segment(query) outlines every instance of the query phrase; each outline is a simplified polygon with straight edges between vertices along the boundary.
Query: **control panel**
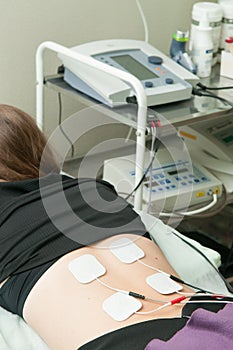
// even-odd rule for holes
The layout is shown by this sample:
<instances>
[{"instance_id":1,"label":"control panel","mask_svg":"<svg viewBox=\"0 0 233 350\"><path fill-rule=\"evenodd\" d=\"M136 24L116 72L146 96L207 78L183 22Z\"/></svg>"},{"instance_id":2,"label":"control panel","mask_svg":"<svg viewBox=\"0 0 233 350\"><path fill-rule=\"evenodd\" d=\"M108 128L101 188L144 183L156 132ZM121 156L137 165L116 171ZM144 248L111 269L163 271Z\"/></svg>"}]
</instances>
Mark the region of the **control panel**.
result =
<instances>
[{"instance_id":1,"label":"control panel","mask_svg":"<svg viewBox=\"0 0 233 350\"><path fill-rule=\"evenodd\" d=\"M222 192L222 186L221 182L202 166L187 159L172 159L170 155L165 149L159 152L150 170L146 176L143 183L143 201L145 205L150 201L152 207L159 207L163 206L164 210L175 211L210 201L212 198L211 194L216 193L219 197ZM104 180L108 181L114 185L119 194L125 197L132 192L135 187L135 155L106 160L104 166ZM149 164L149 156L146 152L146 164Z\"/></svg>"},{"instance_id":2,"label":"control panel","mask_svg":"<svg viewBox=\"0 0 233 350\"><path fill-rule=\"evenodd\" d=\"M91 57L107 65L109 65L129 73L139 79L143 85L147 98L147 105L152 106L189 99L192 93L192 84L196 84L198 77L188 71L158 50L146 42L134 40L115 39L117 40L106 40L91 42L76 46L70 49L87 57ZM119 104L127 104L135 96L135 92L132 86L121 79L117 76L109 74L106 70L99 70L89 66L83 62L70 58L63 54L59 54L59 57L63 62L65 69L64 80L74 88L99 101L112 107L119 106Z\"/></svg>"}]
</instances>

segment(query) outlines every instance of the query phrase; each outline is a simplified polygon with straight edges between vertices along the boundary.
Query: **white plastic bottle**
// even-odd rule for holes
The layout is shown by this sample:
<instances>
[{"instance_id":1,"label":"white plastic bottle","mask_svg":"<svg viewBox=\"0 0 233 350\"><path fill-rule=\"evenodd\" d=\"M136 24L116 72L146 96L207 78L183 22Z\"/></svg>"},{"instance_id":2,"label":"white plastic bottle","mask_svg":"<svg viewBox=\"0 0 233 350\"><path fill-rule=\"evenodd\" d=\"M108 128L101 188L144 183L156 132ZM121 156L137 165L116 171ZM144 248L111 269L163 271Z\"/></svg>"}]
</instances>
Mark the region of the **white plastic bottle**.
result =
<instances>
[{"instance_id":1,"label":"white plastic bottle","mask_svg":"<svg viewBox=\"0 0 233 350\"><path fill-rule=\"evenodd\" d=\"M208 16L208 23L212 30L213 52L212 65L216 64L218 60L218 55L220 36L221 32L222 16L222 9L221 5L211 2L198 2L193 5L192 12L192 21L190 35L189 46L189 50L192 51L192 44L195 39L196 33L198 28L200 24L201 19L206 13Z\"/></svg>"},{"instance_id":2,"label":"white plastic bottle","mask_svg":"<svg viewBox=\"0 0 233 350\"><path fill-rule=\"evenodd\" d=\"M202 17L200 20L199 26L196 29L195 37L193 38L192 47L192 54L191 52L193 62L197 65L197 74L200 78L204 78L210 76L211 72L213 55L213 46L214 48L212 37L212 30L209 25L209 21L207 13L203 13Z\"/></svg>"},{"instance_id":3,"label":"white plastic bottle","mask_svg":"<svg viewBox=\"0 0 233 350\"><path fill-rule=\"evenodd\" d=\"M219 3L222 8L223 14L221 31L220 44L220 50L225 49L225 40L233 36L233 0L223 0L219 1Z\"/></svg>"}]
</instances>

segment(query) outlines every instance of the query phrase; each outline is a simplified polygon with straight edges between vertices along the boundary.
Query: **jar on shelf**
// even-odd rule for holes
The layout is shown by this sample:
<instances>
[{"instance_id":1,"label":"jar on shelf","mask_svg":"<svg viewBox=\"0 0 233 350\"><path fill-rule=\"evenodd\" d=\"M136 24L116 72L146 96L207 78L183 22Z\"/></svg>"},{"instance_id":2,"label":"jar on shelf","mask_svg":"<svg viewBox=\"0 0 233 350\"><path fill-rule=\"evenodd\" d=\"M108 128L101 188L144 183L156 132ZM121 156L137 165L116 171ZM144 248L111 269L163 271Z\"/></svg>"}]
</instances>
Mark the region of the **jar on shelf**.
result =
<instances>
[{"instance_id":1,"label":"jar on shelf","mask_svg":"<svg viewBox=\"0 0 233 350\"><path fill-rule=\"evenodd\" d=\"M203 16L208 16L208 21L209 27L211 27L211 31L213 46L213 51L212 66L218 62L218 57L220 37L221 33L222 15L222 8L220 4L209 2L198 2L193 5L192 12L192 21L190 33L189 50L192 51L192 46L195 39L196 34L200 25L200 21Z\"/></svg>"}]
</instances>

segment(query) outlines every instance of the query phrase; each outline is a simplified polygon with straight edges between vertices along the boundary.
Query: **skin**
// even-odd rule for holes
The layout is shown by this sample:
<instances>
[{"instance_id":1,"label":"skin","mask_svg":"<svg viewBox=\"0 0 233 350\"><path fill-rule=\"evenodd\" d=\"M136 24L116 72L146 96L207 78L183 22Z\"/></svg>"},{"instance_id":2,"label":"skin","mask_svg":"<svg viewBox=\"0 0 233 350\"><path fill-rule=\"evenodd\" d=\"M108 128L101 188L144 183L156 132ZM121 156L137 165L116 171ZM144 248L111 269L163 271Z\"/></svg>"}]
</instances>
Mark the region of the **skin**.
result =
<instances>
[{"instance_id":1,"label":"skin","mask_svg":"<svg viewBox=\"0 0 233 350\"><path fill-rule=\"evenodd\" d=\"M94 245L82 248L65 255L49 268L34 286L27 298L24 307L23 316L26 321L44 340L51 350L76 350L82 345L108 332L133 324L156 318L163 318L180 316L183 305L179 304L173 305L156 312L145 315L134 314L124 321L115 321L101 308L104 300L112 295L114 291L102 285L96 280L86 284L80 283L67 268L70 261L85 254L93 254L106 269L106 273L99 279L111 286L120 289L140 293L152 298L168 301L180 296L176 293L169 295L161 295L149 286L146 282L146 277L157 272L137 262L127 264L118 260L107 247L115 240L124 237L130 238L139 247L144 251L145 255L142 259L144 263L151 265L168 273L176 274L154 242L142 237L131 234L125 234L108 238ZM153 310L163 304L142 300L143 307L139 311L143 312ZM185 286L181 292L191 292Z\"/></svg>"}]
</instances>

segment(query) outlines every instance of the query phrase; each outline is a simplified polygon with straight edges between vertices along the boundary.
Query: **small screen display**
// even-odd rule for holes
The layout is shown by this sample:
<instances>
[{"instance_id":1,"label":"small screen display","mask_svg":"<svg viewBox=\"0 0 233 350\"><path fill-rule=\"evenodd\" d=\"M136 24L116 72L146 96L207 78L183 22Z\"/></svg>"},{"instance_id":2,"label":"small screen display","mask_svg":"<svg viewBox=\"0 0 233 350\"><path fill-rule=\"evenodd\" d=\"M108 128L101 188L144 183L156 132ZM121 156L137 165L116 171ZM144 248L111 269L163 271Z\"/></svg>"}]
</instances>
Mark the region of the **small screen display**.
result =
<instances>
[{"instance_id":1,"label":"small screen display","mask_svg":"<svg viewBox=\"0 0 233 350\"><path fill-rule=\"evenodd\" d=\"M182 169L176 170L174 170L167 173L170 175L177 175L181 173L186 172L189 170L185 168Z\"/></svg>"},{"instance_id":2,"label":"small screen display","mask_svg":"<svg viewBox=\"0 0 233 350\"><path fill-rule=\"evenodd\" d=\"M143 80L157 78L159 77L151 71L146 67L129 55L121 55L119 56L112 56L111 59L112 59L120 65L127 71L132 74L140 80L142 81Z\"/></svg>"}]
</instances>

